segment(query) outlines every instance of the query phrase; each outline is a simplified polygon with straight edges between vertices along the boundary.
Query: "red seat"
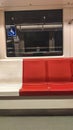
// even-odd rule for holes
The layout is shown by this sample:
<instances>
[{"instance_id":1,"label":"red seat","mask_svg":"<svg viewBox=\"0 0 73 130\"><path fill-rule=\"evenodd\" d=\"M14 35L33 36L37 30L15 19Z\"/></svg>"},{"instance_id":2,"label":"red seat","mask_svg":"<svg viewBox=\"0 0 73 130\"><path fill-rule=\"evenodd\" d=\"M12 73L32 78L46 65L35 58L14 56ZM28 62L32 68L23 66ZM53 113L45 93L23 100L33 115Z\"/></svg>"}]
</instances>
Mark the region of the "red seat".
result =
<instances>
[{"instance_id":1,"label":"red seat","mask_svg":"<svg viewBox=\"0 0 73 130\"><path fill-rule=\"evenodd\" d=\"M48 95L48 88L46 83L24 83L21 89L20 90L20 96L44 96Z\"/></svg>"},{"instance_id":2,"label":"red seat","mask_svg":"<svg viewBox=\"0 0 73 130\"><path fill-rule=\"evenodd\" d=\"M71 82L53 82L49 83L31 83L33 84L28 83L24 83L23 86L20 91L20 96L52 96L57 95L55 96L59 95L57 96L64 95L73 95L73 82L69 83Z\"/></svg>"},{"instance_id":3,"label":"red seat","mask_svg":"<svg viewBox=\"0 0 73 130\"><path fill-rule=\"evenodd\" d=\"M23 83L28 82L26 83L33 82L31 83L36 82L45 82L46 80L46 76L45 65L45 61L43 60L35 59L37 60L34 59L32 60L24 60L23 63Z\"/></svg>"},{"instance_id":4,"label":"red seat","mask_svg":"<svg viewBox=\"0 0 73 130\"><path fill-rule=\"evenodd\" d=\"M73 60L71 59L45 59L47 60L43 59L44 60L40 59L35 59L31 60L24 60L23 63L23 84L21 89L20 90L20 96L39 96L60 95L73 95L73 77L72 79L73 75Z\"/></svg>"},{"instance_id":5,"label":"red seat","mask_svg":"<svg viewBox=\"0 0 73 130\"><path fill-rule=\"evenodd\" d=\"M59 95L57 96L64 95L73 95L73 82L51 82L46 85L48 85L48 89L49 95Z\"/></svg>"},{"instance_id":6,"label":"red seat","mask_svg":"<svg viewBox=\"0 0 73 130\"><path fill-rule=\"evenodd\" d=\"M35 59L31 59L33 60L24 60L23 63L23 84L21 89L20 90L20 94L21 96L26 95L26 96L30 95L34 95L32 96L37 95L41 95L43 91L44 96L45 95L47 94L47 90L44 89L47 89L45 82L46 82L46 75L45 64L45 60Z\"/></svg>"},{"instance_id":7,"label":"red seat","mask_svg":"<svg viewBox=\"0 0 73 130\"><path fill-rule=\"evenodd\" d=\"M70 60L68 59L49 59L47 62L47 71L48 81L56 81L54 82L58 81L56 82L60 81L58 82L63 81L71 81L71 75L72 77L71 73Z\"/></svg>"},{"instance_id":8,"label":"red seat","mask_svg":"<svg viewBox=\"0 0 73 130\"><path fill-rule=\"evenodd\" d=\"M71 79L73 82L73 59L70 60L71 66Z\"/></svg>"}]
</instances>

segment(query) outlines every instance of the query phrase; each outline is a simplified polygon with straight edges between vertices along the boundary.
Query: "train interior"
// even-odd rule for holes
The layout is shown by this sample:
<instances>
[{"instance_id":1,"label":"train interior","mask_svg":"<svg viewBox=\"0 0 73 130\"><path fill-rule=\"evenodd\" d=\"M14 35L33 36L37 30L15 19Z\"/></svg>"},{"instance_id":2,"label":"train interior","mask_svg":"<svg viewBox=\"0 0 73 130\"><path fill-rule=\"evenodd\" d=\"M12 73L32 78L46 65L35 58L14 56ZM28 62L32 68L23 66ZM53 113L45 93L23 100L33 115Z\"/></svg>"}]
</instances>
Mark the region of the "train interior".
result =
<instances>
[{"instance_id":1,"label":"train interior","mask_svg":"<svg viewBox=\"0 0 73 130\"><path fill-rule=\"evenodd\" d=\"M34 115L34 111L38 110L41 115L44 111L52 114L51 110L52 111L61 112L67 113L68 111L73 109L73 0L44 0L30 0L24 0L19 1L13 0L0 0L0 56L0 110L17 110L15 111L21 110L25 111L25 116L26 114L26 110L28 115L29 111Z\"/></svg>"}]
</instances>

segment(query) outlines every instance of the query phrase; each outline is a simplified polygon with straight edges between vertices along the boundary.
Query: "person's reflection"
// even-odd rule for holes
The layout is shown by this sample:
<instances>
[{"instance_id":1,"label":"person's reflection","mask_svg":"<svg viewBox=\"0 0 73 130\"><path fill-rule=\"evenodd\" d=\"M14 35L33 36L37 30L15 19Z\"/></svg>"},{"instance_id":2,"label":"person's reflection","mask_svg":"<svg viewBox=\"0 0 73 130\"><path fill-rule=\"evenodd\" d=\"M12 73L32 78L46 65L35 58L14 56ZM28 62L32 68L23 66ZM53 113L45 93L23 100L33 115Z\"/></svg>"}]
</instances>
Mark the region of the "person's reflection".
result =
<instances>
[{"instance_id":1,"label":"person's reflection","mask_svg":"<svg viewBox=\"0 0 73 130\"><path fill-rule=\"evenodd\" d=\"M23 55L25 51L24 38L24 33L19 31L17 31L17 35L19 39L19 55L23 56L21 55Z\"/></svg>"},{"instance_id":2,"label":"person's reflection","mask_svg":"<svg viewBox=\"0 0 73 130\"><path fill-rule=\"evenodd\" d=\"M50 31L52 32L49 32L49 51L52 52L55 50L55 41L54 36L54 32Z\"/></svg>"}]
</instances>

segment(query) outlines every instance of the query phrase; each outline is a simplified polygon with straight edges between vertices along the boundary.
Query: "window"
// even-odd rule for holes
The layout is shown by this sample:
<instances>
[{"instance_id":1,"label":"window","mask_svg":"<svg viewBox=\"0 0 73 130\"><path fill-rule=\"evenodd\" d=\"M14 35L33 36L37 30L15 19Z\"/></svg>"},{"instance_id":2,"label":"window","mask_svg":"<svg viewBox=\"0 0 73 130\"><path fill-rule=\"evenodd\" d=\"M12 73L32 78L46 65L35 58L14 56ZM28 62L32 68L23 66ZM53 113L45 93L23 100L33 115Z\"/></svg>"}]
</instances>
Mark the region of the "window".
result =
<instances>
[{"instance_id":1,"label":"window","mask_svg":"<svg viewBox=\"0 0 73 130\"><path fill-rule=\"evenodd\" d=\"M62 16L63 18L62 11L62 10L37 10L35 11L15 11L5 12L5 16L6 30L6 38L7 56L10 57L22 57L41 56L58 56L63 55L63 21Z\"/></svg>"}]
</instances>

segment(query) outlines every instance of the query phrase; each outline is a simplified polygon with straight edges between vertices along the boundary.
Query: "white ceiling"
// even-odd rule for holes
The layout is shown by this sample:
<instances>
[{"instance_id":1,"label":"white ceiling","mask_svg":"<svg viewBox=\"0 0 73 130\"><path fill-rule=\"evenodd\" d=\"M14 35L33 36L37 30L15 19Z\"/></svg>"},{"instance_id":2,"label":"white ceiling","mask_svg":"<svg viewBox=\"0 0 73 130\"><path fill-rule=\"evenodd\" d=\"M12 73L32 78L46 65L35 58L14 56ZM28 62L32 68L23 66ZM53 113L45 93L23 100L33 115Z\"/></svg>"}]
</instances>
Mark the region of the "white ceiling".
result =
<instances>
[{"instance_id":1,"label":"white ceiling","mask_svg":"<svg viewBox=\"0 0 73 130\"><path fill-rule=\"evenodd\" d=\"M4 7L8 6L8 7L12 6L10 7L15 6L44 6L48 5L48 6L52 5L56 6L54 5L72 5L73 4L73 0L0 0L0 7Z\"/></svg>"}]
</instances>

